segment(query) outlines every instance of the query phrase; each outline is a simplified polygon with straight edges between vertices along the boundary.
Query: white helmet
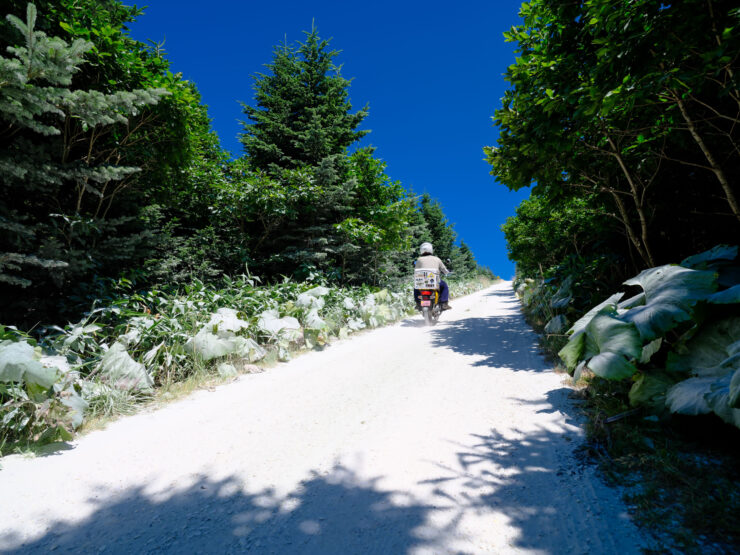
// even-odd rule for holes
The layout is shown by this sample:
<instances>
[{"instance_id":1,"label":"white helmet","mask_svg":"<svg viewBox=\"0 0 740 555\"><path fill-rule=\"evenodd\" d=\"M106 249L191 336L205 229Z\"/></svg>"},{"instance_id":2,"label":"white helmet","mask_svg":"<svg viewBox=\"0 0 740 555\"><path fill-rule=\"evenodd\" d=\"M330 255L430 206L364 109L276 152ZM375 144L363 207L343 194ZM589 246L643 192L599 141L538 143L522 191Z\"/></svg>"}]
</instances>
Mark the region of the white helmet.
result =
<instances>
[{"instance_id":1,"label":"white helmet","mask_svg":"<svg viewBox=\"0 0 740 555\"><path fill-rule=\"evenodd\" d=\"M433 248L432 244L428 242L425 242L421 244L420 249L420 254L433 254Z\"/></svg>"}]
</instances>

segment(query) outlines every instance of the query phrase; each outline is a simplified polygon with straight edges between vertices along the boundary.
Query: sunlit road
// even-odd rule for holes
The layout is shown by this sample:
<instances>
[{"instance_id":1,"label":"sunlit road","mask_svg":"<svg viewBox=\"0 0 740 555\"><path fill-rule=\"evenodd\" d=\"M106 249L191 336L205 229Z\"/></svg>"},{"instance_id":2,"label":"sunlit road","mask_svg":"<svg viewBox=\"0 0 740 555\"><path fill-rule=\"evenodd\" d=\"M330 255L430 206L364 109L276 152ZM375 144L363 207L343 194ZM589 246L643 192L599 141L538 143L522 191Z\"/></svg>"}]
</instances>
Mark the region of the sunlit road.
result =
<instances>
[{"instance_id":1,"label":"sunlit road","mask_svg":"<svg viewBox=\"0 0 740 555\"><path fill-rule=\"evenodd\" d=\"M217 553L564 553L638 553L642 541L615 492L601 484L593 467L579 463L573 452L583 437L580 419L561 376L552 372L537 351L535 334L525 325L508 281L458 301L435 328L423 327L419 316L390 327L368 332L258 374L243 376L235 383L204 391L162 409L122 419L77 441L70 449L30 460L15 456L0 460L0 551L4 552Z\"/></svg>"}]
</instances>

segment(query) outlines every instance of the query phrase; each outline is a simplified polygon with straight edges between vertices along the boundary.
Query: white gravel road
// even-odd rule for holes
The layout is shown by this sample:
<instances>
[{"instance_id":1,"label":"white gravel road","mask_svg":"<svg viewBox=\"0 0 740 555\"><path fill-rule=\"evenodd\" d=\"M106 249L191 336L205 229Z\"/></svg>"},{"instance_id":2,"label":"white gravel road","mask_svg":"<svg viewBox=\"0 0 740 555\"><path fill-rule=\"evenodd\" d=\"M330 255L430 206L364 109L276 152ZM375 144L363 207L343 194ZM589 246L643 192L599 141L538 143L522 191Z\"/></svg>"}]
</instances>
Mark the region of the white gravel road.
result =
<instances>
[{"instance_id":1,"label":"white gravel road","mask_svg":"<svg viewBox=\"0 0 740 555\"><path fill-rule=\"evenodd\" d=\"M435 328L423 327L419 316L393 326L368 332L258 374L243 376L237 382L199 393L161 409L124 418L71 444L70 449L31 459L15 456L0 460L0 552L213 553L421 554L472 553L638 553L644 541L627 514L617 492L603 485L592 466L581 464L573 453L584 437L580 417L561 376L552 372L537 350L535 335L523 321L509 281L456 301Z\"/></svg>"}]
</instances>

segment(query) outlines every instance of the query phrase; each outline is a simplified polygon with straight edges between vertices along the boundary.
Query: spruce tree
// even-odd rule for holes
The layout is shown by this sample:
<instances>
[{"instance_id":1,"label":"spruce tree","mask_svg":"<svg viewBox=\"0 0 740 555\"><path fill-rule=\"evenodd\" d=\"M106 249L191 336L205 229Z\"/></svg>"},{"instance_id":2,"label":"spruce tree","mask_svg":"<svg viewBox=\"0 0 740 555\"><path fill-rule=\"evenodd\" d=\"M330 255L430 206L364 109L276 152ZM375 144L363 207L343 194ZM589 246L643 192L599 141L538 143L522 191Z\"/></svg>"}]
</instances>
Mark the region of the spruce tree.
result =
<instances>
[{"instance_id":1,"label":"spruce tree","mask_svg":"<svg viewBox=\"0 0 740 555\"><path fill-rule=\"evenodd\" d=\"M352 114L347 90L351 82L341 76L340 69L332 62L339 52L329 49L329 41L321 39L315 27L307 36L306 42L293 46L282 44L274 49L272 63L267 65L269 72L255 75L255 107L243 104L244 112L250 122L243 122L244 132L240 138L253 169L274 171L278 168L295 168L305 165L317 167L325 157L344 153L347 147L369 132L356 129L368 113L366 107Z\"/></svg>"},{"instance_id":2,"label":"spruce tree","mask_svg":"<svg viewBox=\"0 0 740 555\"><path fill-rule=\"evenodd\" d=\"M120 237L109 237L116 225L125 225L123 220L105 219L112 200L127 178L138 171L137 167L118 163L115 157L94 157L90 155L97 140L114 126L128 124L128 116L156 103L167 92L161 89L138 89L107 94L92 90L72 90L72 80L93 44L78 38L70 44L58 37L51 37L35 29L37 9L28 3L25 22L11 14L6 19L19 33L24 46L8 47L9 57L0 55L0 227L0 284L0 305L9 310L19 297L19 289L35 284L37 288L71 279L97 264L91 245L107 243L109 253L119 253L127 247Z\"/></svg>"},{"instance_id":3,"label":"spruce tree","mask_svg":"<svg viewBox=\"0 0 740 555\"><path fill-rule=\"evenodd\" d=\"M456 237L456 233L446 217L439 202L431 198L431 196L427 193L422 194L420 210L425 220L431 236L430 239L433 245L435 255L444 260L451 257Z\"/></svg>"}]
</instances>

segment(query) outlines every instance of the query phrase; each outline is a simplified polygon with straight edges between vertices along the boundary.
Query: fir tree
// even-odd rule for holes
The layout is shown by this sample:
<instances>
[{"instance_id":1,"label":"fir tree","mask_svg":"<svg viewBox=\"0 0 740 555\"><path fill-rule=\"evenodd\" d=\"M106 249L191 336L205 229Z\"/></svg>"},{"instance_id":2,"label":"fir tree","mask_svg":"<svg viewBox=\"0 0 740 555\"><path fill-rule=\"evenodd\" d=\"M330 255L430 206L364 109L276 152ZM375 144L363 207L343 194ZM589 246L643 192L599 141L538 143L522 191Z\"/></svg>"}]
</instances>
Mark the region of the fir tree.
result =
<instances>
[{"instance_id":1,"label":"fir tree","mask_svg":"<svg viewBox=\"0 0 740 555\"><path fill-rule=\"evenodd\" d=\"M439 202L432 199L428 193L422 194L420 210L426 222L430 235L429 239L433 245L435 255L444 260L451 257L456 237L456 233L446 217Z\"/></svg>"},{"instance_id":2,"label":"fir tree","mask_svg":"<svg viewBox=\"0 0 740 555\"><path fill-rule=\"evenodd\" d=\"M51 37L35 29L37 10L33 4L28 4L25 22L11 14L6 19L21 35L25 46L8 47L9 57L0 56L0 179L2 186L0 197L0 281L6 284L0 296L7 307L18 296L17 288L52 279L59 283L96 263L86 239L100 244L107 240L112 226L125 225L125 219L107 219L107 229L103 224L112 201L126 179L138 171L137 167L118 164L115 156L96 158L90 154L96 141L112 126L128 124L128 116L157 103L166 91L159 89L138 89L107 94L92 90L71 90L72 79L93 44L78 38L70 44L58 37ZM108 245L110 253L120 252L125 246L114 237Z\"/></svg>"},{"instance_id":3,"label":"fir tree","mask_svg":"<svg viewBox=\"0 0 740 555\"><path fill-rule=\"evenodd\" d=\"M340 69L332 62L339 52L329 49L329 41L320 38L317 30L313 29L307 36L306 42L293 46L283 44L275 48L272 63L267 65L270 73L255 76L255 107L243 104L245 114L251 123L243 122L244 134L240 137L253 169L274 170L278 168L294 168L304 165L317 167L325 157L344 153L347 147L369 132L356 129L367 114L367 107L352 114L347 90L351 82L341 76Z\"/></svg>"}]
</instances>

